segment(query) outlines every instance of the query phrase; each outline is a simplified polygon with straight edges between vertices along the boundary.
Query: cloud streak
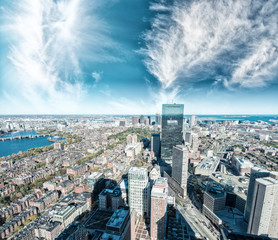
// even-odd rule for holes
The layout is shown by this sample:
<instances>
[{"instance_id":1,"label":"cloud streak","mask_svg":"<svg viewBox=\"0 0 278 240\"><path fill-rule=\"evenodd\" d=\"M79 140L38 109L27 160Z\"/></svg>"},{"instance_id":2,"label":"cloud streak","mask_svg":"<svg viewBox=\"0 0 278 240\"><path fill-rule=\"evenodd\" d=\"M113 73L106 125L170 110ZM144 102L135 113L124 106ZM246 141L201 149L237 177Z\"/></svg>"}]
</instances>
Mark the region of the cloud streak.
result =
<instances>
[{"instance_id":1,"label":"cloud streak","mask_svg":"<svg viewBox=\"0 0 278 240\"><path fill-rule=\"evenodd\" d=\"M263 87L274 81L278 66L278 17L277 13L278 7L278 2L273 0L268 1L252 0L243 1L239 0L230 1L226 0L214 1L201 0L197 1L188 1L174 0L172 6L167 5L166 1L155 2L149 9L156 11L156 15L152 22L151 29L143 35L147 46L142 51L145 56L145 64L149 72L161 83L162 91L171 90L178 92L176 87L186 86L210 79L219 83L230 89Z\"/></svg>"},{"instance_id":2,"label":"cloud streak","mask_svg":"<svg viewBox=\"0 0 278 240\"><path fill-rule=\"evenodd\" d=\"M2 8L4 23L1 28L10 43L10 50L8 56L16 73L16 79L10 79L12 85L17 85L22 95L36 110L40 109L40 112L59 112L61 109L65 111L77 109L80 102L87 94L86 85L83 76L82 61L89 63L92 62L117 61L117 57L109 54L109 50L114 48L118 45L109 38L109 29L105 23L98 18L96 12L100 5L99 1L63 0L35 0L33 1L23 0L14 3L10 3L8 7ZM100 80L100 76L94 75L96 82Z\"/></svg>"}]
</instances>

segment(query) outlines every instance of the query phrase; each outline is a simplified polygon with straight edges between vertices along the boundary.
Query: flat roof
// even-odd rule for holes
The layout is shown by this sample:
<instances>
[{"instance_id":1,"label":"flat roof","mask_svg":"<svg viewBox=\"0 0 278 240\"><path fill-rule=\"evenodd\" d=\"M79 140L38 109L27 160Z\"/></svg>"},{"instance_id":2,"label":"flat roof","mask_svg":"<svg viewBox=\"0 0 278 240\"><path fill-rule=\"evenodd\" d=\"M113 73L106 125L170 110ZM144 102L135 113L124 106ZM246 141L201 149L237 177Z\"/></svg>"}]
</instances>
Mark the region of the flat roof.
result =
<instances>
[{"instance_id":1,"label":"flat roof","mask_svg":"<svg viewBox=\"0 0 278 240\"><path fill-rule=\"evenodd\" d=\"M262 184L267 186L271 185L278 184L278 180L275 179L270 177L266 177L264 178L260 178L256 179L256 181Z\"/></svg>"},{"instance_id":2,"label":"flat roof","mask_svg":"<svg viewBox=\"0 0 278 240\"><path fill-rule=\"evenodd\" d=\"M89 177L88 175L88 179L92 179L99 178L102 174L103 176L103 173L97 172L93 172Z\"/></svg>"},{"instance_id":3,"label":"flat roof","mask_svg":"<svg viewBox=\"0 0 278 240\"><path fill-rule=\"evenodd\" d=\"M124 221L128 215L129 213L129 211L124 209L117 209L113 214L109 220L106 226L111 227L113 227L120 228L124 222Z\"/></svg>"},{"instance_id":4,"label":"flat roof","mask_svg":"<svg viewBox=\"0 0 278 240\"><path fill-rule=\"evenodd\" d=\"M207 157L209 158L205 158L201 163L200 162L196 168L200 169L213 170L216 168L219 163L220 159L221 158L215 157Z\"/></svg>"}]
</instances>

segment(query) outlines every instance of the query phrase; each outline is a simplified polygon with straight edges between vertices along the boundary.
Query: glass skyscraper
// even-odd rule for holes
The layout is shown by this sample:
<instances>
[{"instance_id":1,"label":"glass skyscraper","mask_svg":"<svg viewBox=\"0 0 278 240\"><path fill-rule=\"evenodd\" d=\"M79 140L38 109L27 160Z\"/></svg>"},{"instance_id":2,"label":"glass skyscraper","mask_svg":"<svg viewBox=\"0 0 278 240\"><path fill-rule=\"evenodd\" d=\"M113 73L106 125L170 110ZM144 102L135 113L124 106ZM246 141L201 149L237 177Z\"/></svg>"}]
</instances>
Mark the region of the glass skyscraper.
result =
<instances>
[{"instance_id":1,"label":"glass skyscraper","mask_svg":"<svg viewBox=\"0 0 278 240\"><path fill-rule=\"evenodd\" d=\"M162 107L162 127L161 148L161 159L167 163L172 164L172 153L173 147L177 145L181 145L183 141L183 125L184 105L182 104L163 104Z\"/></svg>"}]
</instances>

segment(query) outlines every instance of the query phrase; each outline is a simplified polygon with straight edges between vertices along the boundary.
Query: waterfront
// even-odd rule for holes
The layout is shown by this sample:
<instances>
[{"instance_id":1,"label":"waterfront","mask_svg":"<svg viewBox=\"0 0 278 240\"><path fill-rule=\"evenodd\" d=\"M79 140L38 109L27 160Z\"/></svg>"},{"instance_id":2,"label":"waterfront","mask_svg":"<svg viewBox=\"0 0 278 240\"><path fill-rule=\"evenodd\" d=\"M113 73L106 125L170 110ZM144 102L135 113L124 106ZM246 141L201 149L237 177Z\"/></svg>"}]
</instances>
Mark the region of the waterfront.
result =
<instances>
[{"instance_id":1,"label":"waterfront","mask_svg":"<svg viewBox=\"0 0 278 240\"><path fill-rule=\"evenodd\" d=\"M52 139L53 140L58 141L65 140L62 138L55 138L47 136L43 137L18 139L5 141L0 141L0 157L16 154L21 151L21 152L25 152L29 149L41 147L46 146L53 144L53 141L49 141L48 138ZM14 132L6 134L1 136L1 138L13 137L20 136L37 135L37 131L21 131L19 132Z\"/></svg>"}]
</instances>

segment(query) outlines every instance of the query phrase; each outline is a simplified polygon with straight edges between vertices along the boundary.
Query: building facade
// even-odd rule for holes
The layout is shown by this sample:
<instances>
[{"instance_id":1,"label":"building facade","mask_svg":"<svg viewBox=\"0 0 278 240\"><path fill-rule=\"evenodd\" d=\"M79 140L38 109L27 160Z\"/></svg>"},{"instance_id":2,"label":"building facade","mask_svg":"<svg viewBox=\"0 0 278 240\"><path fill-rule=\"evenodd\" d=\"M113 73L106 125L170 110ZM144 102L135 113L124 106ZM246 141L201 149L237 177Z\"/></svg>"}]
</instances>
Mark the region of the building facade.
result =
<instances>
[{"instance_id":1,"label":"building facade","mask_svg":"<svg viewBox=\"0 0 278 240\"><path fill-rule=\"evenodd\" d=\"M161 240L165 239L166 233L167 211L168 186L167 182L167 178L158 178L155 182L151 192L151 217L150 221L151 227L151 239L154 240Z\"/></svg>"},{"instance_id":2,"label":"building facade","mask_svg":"<svg viewBox=\"0 0 278 240\"><path fill-rule=\"evenodd\" d=\"M139 215L144 216L149 216L149 207L150 189L150 185L148 175L148 170L145 168L143 168L131 167L128 173L128 200L130 208L135 210Z\"/></svg>"},{"instance_id":3,"label":"building facade","mask_svg":"<svg viewBox=\"0 0 278 240\"><path fill-rule=\"evenodd\" d=\"M171 165L172 163L172 150L174 146L182 144L183 140L183 123L184 105L182 104L163 104L162 107L162 126L161 147L161 159L167 163Z\"/></svg>"},{"instance_id":4,"label":"building facade","mask_svg":"<svg viewBox=\"0 0 278 240\"><path fill-rule=\"evenodd\" d=\"M188 167L189 153L190 149L189 149L188 145L178 145L174 147L173 148L173 153L172 172L172 178L180 185L183 190L184 188L184 196L182 197L186 196L187 183L188 173Z\"/></svg>"},{"instance_id":5,"label":"building facade","mask_svg":"<svg viewBox=\"0 0 278 240\"><path fill-rule=\"evenodd\" d=\"M244 220L248 222L249 220L251 208L253 197L254 190L256 181L256 179L260 178L267 177L269 176L269 172L260 168L256 167L255 167L251 169L251 173L248 188L247 197L245 209L244 214Z\"/></svg>"},{"instance_id":6,"label":"building facade","mask_svg":"<svg viewBox=\"0 0 278 240\"><path fill-rule=\"evenodd\" d=\"M274 179L270 177L266 177L257 179L256 179L250 215L248 227L248 233L258 235L264 235L270 237L278 237L278 180Z\"/></svg>"},{"instance_id":7,"label":"building facade","mask_svg":"<svg viewBox=\"0 0 278 240\"><path fill-rule=\"evenodd\" d=\"M153 151L156 158L157 157L158 159L160 152L160 134L152 134L151 141L151 151Z\"/></svg>"}]
</instances>

